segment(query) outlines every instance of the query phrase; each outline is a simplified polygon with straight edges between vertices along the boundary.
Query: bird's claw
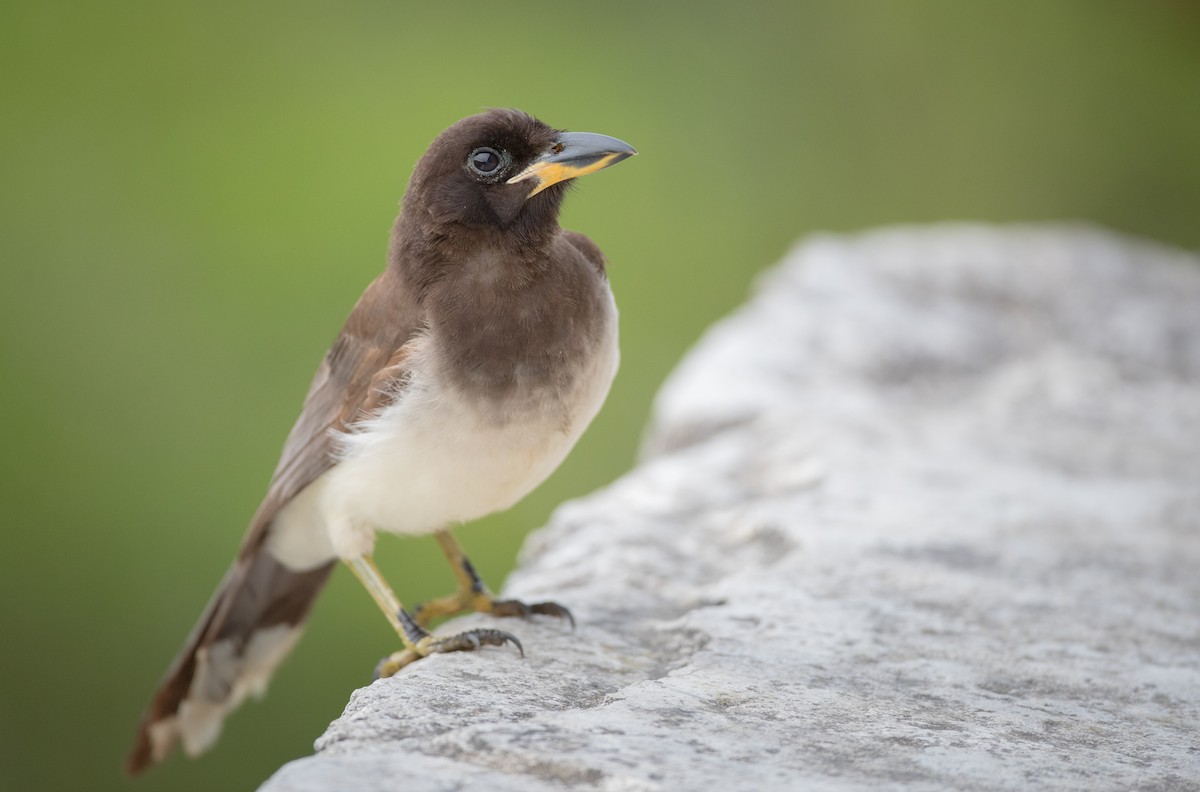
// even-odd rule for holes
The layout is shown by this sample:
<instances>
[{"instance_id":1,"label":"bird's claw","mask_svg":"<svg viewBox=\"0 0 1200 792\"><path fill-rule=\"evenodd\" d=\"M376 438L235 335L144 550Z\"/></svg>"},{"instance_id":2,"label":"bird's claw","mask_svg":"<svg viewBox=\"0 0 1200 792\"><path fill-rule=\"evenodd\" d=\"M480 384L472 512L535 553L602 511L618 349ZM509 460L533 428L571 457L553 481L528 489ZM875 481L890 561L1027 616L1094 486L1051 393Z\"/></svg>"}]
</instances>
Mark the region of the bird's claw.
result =
<instances>
[{"instance_id":1,"label":"bird's claw","mask_svg":"<svg viewBox=\"0 0 1200 792\"><path fill-rule=\"evenodd\" d=\"M384 658L376 665L374 679L391 677L404 667L421 658L431 654L464 651L475 651L486 645L501 646L510 643L516 647L523 659L524 653L522 644L514 635L505 631L487 628L479 628L448 636L442 637L427 635L419 640L413 647L404 649Z\"/></svg>"},{"instance_id":2,"label":"bird's claw","mask_svg":"<svg viewBox=\"0 0 1200 792\"><path fill-rule=\"evenodd\" d=\"M525 618L535 614L544 615L567 620L574 631L576 625L575 620L569 609L555 602L547 601L527 604L519 600L512 599L508 600L492 600L489 611L491 615L501 617L517 616Z\"/></svg>"},{"instance_id":3,"label":"bird's claw","mask_svg":"<svg viewBox=\"0 0 1200 792\"><path fill-rule=\"evenodd\" d=\"M478 650L482 645L500 646L511 643L517 648L521 656L524 657L523 645L515 636L505 631L488 628L479 628L445 637L430 636L417 645L417 649L424 657L428 654Z\"/></svg>"}]
</instances>

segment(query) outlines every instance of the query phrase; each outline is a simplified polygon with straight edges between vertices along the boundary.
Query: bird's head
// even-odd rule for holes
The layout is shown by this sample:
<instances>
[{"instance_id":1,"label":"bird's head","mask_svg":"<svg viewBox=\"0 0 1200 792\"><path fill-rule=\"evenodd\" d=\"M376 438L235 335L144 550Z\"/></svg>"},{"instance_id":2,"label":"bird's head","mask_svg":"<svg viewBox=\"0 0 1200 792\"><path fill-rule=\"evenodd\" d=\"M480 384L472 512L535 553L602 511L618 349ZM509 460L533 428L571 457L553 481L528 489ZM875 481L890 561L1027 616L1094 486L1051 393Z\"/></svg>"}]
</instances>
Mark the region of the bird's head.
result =
<instances>
[{"instance_id":1,"label":"bird's head","mask_svg":"<svg viewBox=\"0 0 1200 792\"><path fill-rule=\"evenodd\" d=\"M404 219L419 224L426 232L445 233L448 226L516 231L522 237L537 236L539 231L553 231L567 186L572 179L600 170L637 153L631 146L615 138L591 133L573 133L557 130L518 110L495 109L460 120L436 138L415 168L404 200Z\"/></svg>"}]
</instances>

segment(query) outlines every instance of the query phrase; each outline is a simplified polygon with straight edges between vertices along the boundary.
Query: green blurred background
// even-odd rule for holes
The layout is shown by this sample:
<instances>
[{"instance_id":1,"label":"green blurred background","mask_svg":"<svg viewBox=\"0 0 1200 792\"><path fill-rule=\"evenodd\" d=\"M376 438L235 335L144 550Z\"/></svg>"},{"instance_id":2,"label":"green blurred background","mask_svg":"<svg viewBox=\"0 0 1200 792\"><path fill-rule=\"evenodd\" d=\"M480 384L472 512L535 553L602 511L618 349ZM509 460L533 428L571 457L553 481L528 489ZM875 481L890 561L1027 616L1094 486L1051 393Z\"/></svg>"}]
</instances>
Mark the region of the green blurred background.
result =
<instances>
[{"instance_id":1,"label":"green blurred background","mask_svg":"<svg viewBox=\"0 0 1200 792\"><path fill-rule=\"evenodd\" d=\"M568 202L563 225L587 232L606 250L623 320L623 369L602 415L557 475L513 511L460 531L482 574L499 587L523 538L563 500L601 486L630 468L655 388L691 342L742 299L753 276L807 232L953 219L1012 220L1085 219L1192 248L1200 246L1200 5L1195 2L1024 2L558 3L117 2L10 2L0 10L0 196L3 549L0 673L0 789L132 789L119 769L145 701L231 559L317 362L362 288L383 266L387 232L412 164L441 128L486 106L518 106L557 126L614 134L638 146L642 156L585 181ZM315 611L308 634L261 704L249 704L231 720L217 749L198 762L174 760L137 783L143 789L247 789L302 754L395 641L365 592L341 569ZM380 562L407 602L447 592L452 581L431 540L381 541Z\"/></svg>"}]
</instances>

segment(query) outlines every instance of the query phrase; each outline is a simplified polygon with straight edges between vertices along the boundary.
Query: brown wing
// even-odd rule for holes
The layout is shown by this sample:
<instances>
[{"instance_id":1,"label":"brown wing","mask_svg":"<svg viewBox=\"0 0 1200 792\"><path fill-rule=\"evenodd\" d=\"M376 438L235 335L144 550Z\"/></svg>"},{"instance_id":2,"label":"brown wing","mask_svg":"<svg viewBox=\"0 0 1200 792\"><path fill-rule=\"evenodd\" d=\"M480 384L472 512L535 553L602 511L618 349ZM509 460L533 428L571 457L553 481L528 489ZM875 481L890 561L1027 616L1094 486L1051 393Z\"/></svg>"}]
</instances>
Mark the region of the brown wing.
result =
<instances>
[{"instance_id":1,"label":"brown wing","mask_svg":"<svg viewBox=\"0 0 1200 792\"><path fill-rule=\"evenodd\" d=\"M301 413L287 439L267 492L252 520L242 548L242 555L261 545L271 521L283 506L334 464L333 432L343 430L351 423L379 405L381 393L394 393L394 380L404 380L403 363L409 349L406 345L417 335L423 324L419 305L403 287L398 276L390 269L379 276L362 295L313 379Z\"/></svg>"},{"instance_id":2,"label":"brown wing","mask_svg":"<svg viewBox=\"0 0 1200 792\"><path fill-rule=\"evenodd\" d=\"M201 751L216 736L221 721L246 695L241 682L247 673L246 647L279 645L266 677L291 646L289 633L271 629L281 626L299 629L332 570L332 563L302 572L291 571L260 549L279 510L335 463L332 431L340 430L386 403L406 381L405 357L422 324L419 308L390 269L378 277L364 292L314 377L298 420L289 435L265 497L252 520L238 556L158 688L141 723L126 769L133 775L165 757L180 738L191 753ZM191 696L206 713L207 722L214 725L209 737L194 737L197 717L189 714L190 724L181 725L178 715ZM197 674L201 674L201 691L192 690Z\"/></svg>"}]
</instances>

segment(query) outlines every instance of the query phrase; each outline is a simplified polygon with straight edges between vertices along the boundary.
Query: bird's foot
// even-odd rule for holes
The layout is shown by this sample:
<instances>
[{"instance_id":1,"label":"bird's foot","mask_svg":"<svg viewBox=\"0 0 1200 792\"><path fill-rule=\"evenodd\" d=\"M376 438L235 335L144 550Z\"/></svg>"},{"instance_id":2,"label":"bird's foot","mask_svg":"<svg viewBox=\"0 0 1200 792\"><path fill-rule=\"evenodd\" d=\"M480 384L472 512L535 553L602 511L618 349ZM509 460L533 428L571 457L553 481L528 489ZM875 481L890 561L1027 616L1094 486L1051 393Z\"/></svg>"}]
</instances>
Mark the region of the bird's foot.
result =
<instances>
[{"instance_id":1,"label":"bird's foot","mask_svg":"<svg viewBox=\"0 0 1200 792\"><path fill-rule=\"evenodd\" d=\"M461 590L454 594L417 605L413 612L413 619L424 628L435 618L473 611L499 617L518 617L527 618L533 615L545 615L567 620L573 630L575 626L575 619L567 608L555 602L549 601L529 603L514 599L497 599L489 591Z\"/></svg>"},{"instance_id":2,"label":"bird's foot","mask_svg":"<svg viewBox=\"0 0 1200 792\"><path fill-rule=\"evenodd\" d=\"M488 609L483 611L492 615L501 617L516 616L527 618L532 615L545 615L566 620L574 630L576 625L573 615L566 607L552 601L537 602L528 604L516 599L500 600L489 597Z\"/></svg>"},{"instance_id":3,"label":"bird's foot","mask_svg":"<svg viewBox=\"0 0 1200 792\"><path fill-rule=\"evenodd\" d=\"M434 636L427 631L410 615L401 608L399 615L407 647L384 658L376 665L375 678L384 678L392 676L405 666L431 654L478 650L484 645L499 646L512 643L524 658L523 646L515 636L505 631L487 628L479 628L444 637Z\"/></svg>"},{"instance_id":4,"label":"bird's foot","mask_svg":"<svg viewBox=\"0 0 1200 792\"><path fill-rule=\"evenodd\" d=\"M452 616L460 613L473 611L499 617L546 615L567 620L574 630L576 620L567 608L554 602L540 602L527 604L518 600L500 600L493 595L459 545L448 530L439 530L436 535L439 544L451 565L458 583L458 588L453 594L418 605L413 612L413 617L419 625L426 626L435 618Z\"/></svg>"}]
</instances>

